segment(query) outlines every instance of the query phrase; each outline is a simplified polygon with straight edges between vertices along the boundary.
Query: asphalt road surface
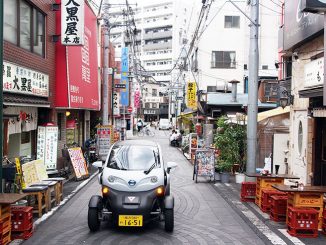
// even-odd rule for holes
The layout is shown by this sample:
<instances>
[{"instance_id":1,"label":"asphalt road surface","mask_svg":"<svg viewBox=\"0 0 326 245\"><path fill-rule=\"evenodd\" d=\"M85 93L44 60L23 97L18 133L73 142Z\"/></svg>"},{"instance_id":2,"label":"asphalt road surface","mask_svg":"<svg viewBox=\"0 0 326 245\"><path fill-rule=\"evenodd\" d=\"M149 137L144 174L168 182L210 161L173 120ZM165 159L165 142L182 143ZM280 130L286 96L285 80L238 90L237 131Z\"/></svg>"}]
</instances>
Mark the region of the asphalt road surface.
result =
<instances>
[{"instance_id":1,"label":"asphalt road surface","mask_svg":"<svg viewBox=\"0 0 326 245\"><path fill-rule=\"evenodd\" d=\"M233 209L228 205L209 181L204 178L199 178L199 183L196 184L192 179L192 166L189 162L177 148L170 147L168 143L168 131L157 131L155 137L143 137L155 141L161 145L164 154L163 156L165 161L173 161L178 163L178 167L172 172L171 183L172 186L171 191L175 198L175 227L173 233L168 233L164 231L164 222L152 222L148 225L142 228L134 229L112 227L108 222L103 222L99 231L94 233L90 232L87 223L87 218L88 202L91 196L95 194L100 194L100 186L96 177L91 181L51 217L37 227L32 237L23 244L40 244L44 245L57 244L92 244L96 245L103 244L123 244L142 245L153 244L157 245L162 244L248 244L265 244Z\"/></svg>"}]
</instances>

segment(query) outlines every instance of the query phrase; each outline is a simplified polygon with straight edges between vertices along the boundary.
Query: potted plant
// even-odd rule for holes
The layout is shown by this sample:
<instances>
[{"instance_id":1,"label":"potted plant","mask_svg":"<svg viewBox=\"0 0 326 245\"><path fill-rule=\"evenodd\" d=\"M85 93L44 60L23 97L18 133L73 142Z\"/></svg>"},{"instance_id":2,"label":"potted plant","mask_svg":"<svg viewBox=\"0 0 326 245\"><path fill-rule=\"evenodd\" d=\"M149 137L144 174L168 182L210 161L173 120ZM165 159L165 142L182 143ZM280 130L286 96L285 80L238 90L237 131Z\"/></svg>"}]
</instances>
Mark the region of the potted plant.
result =
<instances>
[{"instance_id":1,"label":"potted plant","mask_svg":"<svg viewBox=\"0 0 326 245\"><path fill-rule=\"evenodd\" d=\"M246 132L244 126L240 125L240 123L234 124L229 124L226 117L220 117L217 123L218 128L220 129L216 135L214 140L215 146L219 151L219 155L217 159L220 167L225 176L230 174L231 171L234 164L239 165L239 171L243 172L245 169L245 162L246 156L245 158L246 146L245 142L246 136ZM221 177L223 178L223 174Z\"/></svg>"},{"instance_id":2,"label":"potted plant","mask_svg":"<svg viewBox=\"0 0 326 245\"><path fill-rule=\"evenodd\" d=\"M221 183L229 183L230 178L230 174L233 164L233 163L227 161L223 161L218 164L221 172Z\"/></svg>"}]
</instances>

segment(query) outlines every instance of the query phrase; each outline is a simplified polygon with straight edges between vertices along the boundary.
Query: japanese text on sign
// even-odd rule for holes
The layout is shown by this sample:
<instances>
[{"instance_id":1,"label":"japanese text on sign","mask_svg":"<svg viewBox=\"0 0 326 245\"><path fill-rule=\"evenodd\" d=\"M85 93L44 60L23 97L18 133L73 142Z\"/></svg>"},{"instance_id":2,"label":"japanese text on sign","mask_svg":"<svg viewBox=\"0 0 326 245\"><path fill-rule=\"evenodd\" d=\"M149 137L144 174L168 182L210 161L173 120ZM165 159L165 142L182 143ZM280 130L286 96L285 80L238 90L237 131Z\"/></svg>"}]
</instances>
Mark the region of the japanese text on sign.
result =
<instances>
[{"instance_id":1,"label":"japanese text on sign","mask_svg":"<svg viewBox=\"0 0 326 245\"><path fill-rule=\"evenodd\" d=\"M15 65L5 61L3 63L3 90L9 92L25 94L46 97L48 97L49 93L49 76L43 73L38 72L33 70Z\"/></svg>"},{"instance_id":2,"label":"japanese text on sign","mask_svg":"<svg viewBox=\"0 0 326 245\"><path fill-rule=\"evenodd\" d=\"M62 0L61 3L61 41L63 45L84 45L84 0Z\"/></svg>"},{"instance_id":3,"label":"japanese text on sign","mask_svg":"<svg viewBox=\"0 0 326 245\"><path fill-rule=\"evenodd\" d=\"M197 101L196 97L197 87L195 82L188 82L187 85L187 107L190 108L195 109L197 106Z\"/></svg>"},{"instance_id":4,"label":"japanese text on sign","mask_svg":"<svg viewBox=\"0 0 326 245\"><path fill-rule=\"evenodd\" d=\"M129 48L125 47L123 49L122 47L121 60L121 83L126 85L126 88L120 90L120 102L122 106L128 106L129 104L129 85L128 81L129 63L129 54L128 49Z\"/></svg>"},{"instance_id":5,"label":"japanese text on sign","mask_svg":"<svg viewBox=\"0 0 326 245\"><path fill-rule=\"evenodd\" d=\"M68 150L72 165L73 165L74 171L77 179L79 179L83 177L88 177L88 170L86 164L86 162L81 149L82 148L78 147L76 148L69 148Z\"/></svg>"}]
</instances>

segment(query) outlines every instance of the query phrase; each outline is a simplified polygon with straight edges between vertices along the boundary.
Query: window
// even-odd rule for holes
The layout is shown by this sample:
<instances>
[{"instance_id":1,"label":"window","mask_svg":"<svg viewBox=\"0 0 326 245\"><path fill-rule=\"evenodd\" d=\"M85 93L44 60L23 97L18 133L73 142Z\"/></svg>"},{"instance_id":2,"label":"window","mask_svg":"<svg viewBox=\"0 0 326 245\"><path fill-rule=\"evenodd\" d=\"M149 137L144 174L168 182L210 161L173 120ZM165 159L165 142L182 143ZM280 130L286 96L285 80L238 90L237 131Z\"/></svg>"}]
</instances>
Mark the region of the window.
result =
<instances>
[{"instance_id":1,"label":"window","mask_svg":"<svg viewBox=\"0 0 326 245\"><path fill-rule=\"evenodd\" d=\"M4 35L4 39L20 47L42 56L43 58L45 55L45 15L37 9L33 7L27 1L23 0L4 0L4 9L6 10L4 16L4 31L7 35Z\"/></svg>"},{"instance_id":2,"label":"window","mask_svg":"<svg viewBox=\"0 0 326 245\"><path fill-rule=\"evenodd\" d=\"M298 133L298 150L300 155L302 154L302 150L303 138L303 130L302 121L299 122Z\"/></svg>"},{"instance_id":3,"label":"window","mask_svg":"<svg viewBox=\"0 0 326 245\"><path fill-rule=\"evenodd\" d=\"M262 70L268 70L268 65L262 65Z\"/></svg>"},{"instance_id":4,"label":"window","mask_svg":"<svg viewBox=\"0 0 326 245\"><path fill-rule=\"evenodd\" d=\"M244 64L244 70L248 70L248 65L246 64Z\"/></svg>"},{"instance_id":5,"label":"window","mask_svg":"<svg viewBox=\"0 0 326 245\"><path fill-rule=\"evenodd\" d=\"M157 96L157 89L152 89L152 96Z\"/></svg>"},{"instance_id":6,"label":"window","mask_svg":"<svg viewBox=\"0 0 326 245\"><path fill-rule=\"evenodd\" d=\"M225 16L225 23L224 27L227 28L240 28L240 16Z\"/></svg>"},{"instance_id":7,"label":"window","mask_svg":"<svg viewBox=\"0 0 326 245\"><path fill-rule=\"evenodd\" d=\"M235 63L236 57L236 52L234 51L212 51L211 64L211 68L218 68L231 69L235 69L236 67L236 61Z\"/></svg>"},{"instance_id":8,"label":"window","mask_svg":"<svg viewBox=\"0 0 326 245\"><path fill-rule=\"evenodd\" d=\"M118 144L113 147L111 151L109 159L107 165L108 168L115 169L122 169L126 171L147 170L156 162L155 169L160 165L160 158L159 153L157 147L132 145L132 146Z\"/></svg>"},{"instance_id":9,"label":"window","mask_svg":"<svg viewBox=\"0 0 326 245\"><path fill-rule=\"evenodd\" d=\"M4 40L8 41L12 43L17 43L17 27L18 29L17 22L17 1L9 0L4 0L4 9L5 7L6 11L4 11L4 28L3 32L5 33L4 38Z\"/></svg>"},{"instance_id":10,"label":"window","mask_svg":"<svg viewBox=\"0 0 326 245\"><path fill-rule=\"evenodd\" d=\"M152 108L157 108L157 104L156 103L152 103Z\"/></svg>"}]
</instances>

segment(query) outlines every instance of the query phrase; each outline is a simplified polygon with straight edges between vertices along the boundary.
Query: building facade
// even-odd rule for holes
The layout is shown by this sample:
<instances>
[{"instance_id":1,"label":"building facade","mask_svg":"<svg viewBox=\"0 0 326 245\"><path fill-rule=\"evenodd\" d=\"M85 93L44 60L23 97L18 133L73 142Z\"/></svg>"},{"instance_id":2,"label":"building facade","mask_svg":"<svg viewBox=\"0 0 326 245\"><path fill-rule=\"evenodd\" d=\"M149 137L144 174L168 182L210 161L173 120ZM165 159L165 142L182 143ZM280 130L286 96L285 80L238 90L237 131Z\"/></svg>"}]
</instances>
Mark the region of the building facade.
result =
<instances>
[{"instance_id":1,"label":"building facade","mask_svg":"<svg viewBox=\"0 0 326 245\"><path fill-rule=\"evenodd\" d=\"M50 10L51 4L56 2L51 0L47 1L37 0L32 1L22 0L4 0L4 41L3 88L4 92L3 96L4 100L3 110L4 116L4 154L11 160L16 157L29 156L36 156L37 146L36 142L37 138L37 127L56 120L54 105L55 97L55 45L50 38L55 32L55 12Z\"/></svg>"},{"instance_id":2,"label":"building facade","mask_svg":"<svg viewBox=\"0 0 326 245\"><path fill-rule=\"evenodd\" d=\"M250 8L246 1L234 3L244 12L242 13L233 5L229 2L214 2L210 9L209 15L199 32L189 58L191 72L187 75L188 79L197 80L198 90L212 92L231 91L231 85L227 83L232 80L236 80L240 82L237 87L238 93L248 93L248 83L250 28L249 30L250 21L244 14L250 17ZM281 8L270 1L266 1L260 6L259 15L259 77L270 78L277 78L277 70L274 62L278 60L277 54L278 36L279 15Z\"/></svg>"},{"instance_id":3,"label":"building facade","mask_svg":"<svg viewBox=\"0 0 326 245\"><path fill-rule=\"evenodd\" d=\"M281 63L283 67L281 81L285 81L289 82L291 86L287 88L280 88L283 94L287 98L290 105L290 135L288 140L289 160L289 173L299 176L301 181L305 184L314 185L326 185L326 179L325 150L326 140L325 136L326 114L325 104L323 104L324 68L324 18L320 14L305 12L305 7L300 0L284 2L284 24L280 30L281 34L280 48L282 57Z\"/></svg>"}]
</instances>

